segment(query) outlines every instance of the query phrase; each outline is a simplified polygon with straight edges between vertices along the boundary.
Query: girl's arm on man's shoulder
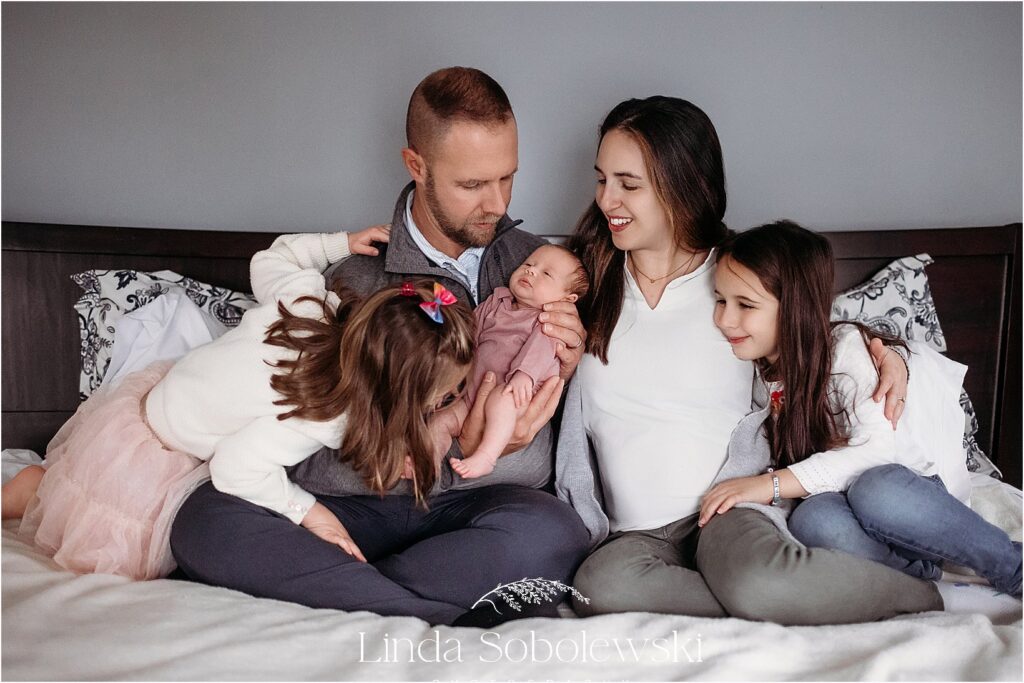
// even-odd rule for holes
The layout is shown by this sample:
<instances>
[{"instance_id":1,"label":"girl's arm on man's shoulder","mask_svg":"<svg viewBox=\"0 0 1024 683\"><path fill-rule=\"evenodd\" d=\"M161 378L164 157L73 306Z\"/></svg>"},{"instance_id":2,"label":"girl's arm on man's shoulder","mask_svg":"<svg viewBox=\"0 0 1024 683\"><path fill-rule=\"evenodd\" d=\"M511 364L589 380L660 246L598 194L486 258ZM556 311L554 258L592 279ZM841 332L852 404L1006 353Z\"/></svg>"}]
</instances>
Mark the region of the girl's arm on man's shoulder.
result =
<instances>
[{"instance_id":1,"label":"girl's arm on man's shoulder","mask_svg":"<svg viewBox=\"0 0 1024 683\"><path fill-rule=\"evenodd\" d=\"M305 233L280 235L268 249L255 253L250 264L250 277L254 295L261 304L284 297L315 296L321 298L327 293L323 273L329 266L354 254L375 256L379 253L373 242L388 242L389 230L386 226L374 226L355 233Z\"/></svg>"}]
</instances>

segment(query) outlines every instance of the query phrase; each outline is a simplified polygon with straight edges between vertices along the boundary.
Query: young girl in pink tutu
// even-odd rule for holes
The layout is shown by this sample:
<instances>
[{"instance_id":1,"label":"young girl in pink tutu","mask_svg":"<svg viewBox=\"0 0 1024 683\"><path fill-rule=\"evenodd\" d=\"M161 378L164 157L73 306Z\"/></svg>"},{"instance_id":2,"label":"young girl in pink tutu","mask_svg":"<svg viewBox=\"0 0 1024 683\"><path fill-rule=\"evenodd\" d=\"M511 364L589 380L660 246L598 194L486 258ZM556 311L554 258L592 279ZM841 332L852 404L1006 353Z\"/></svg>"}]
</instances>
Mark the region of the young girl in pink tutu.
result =
<instances>
[{"instance_id":1,"label":"young girl in pink tutu","mask_svg":"<svg viewBox=\"0 0 1024 683\"><path fill-rule=\"evenodd\" d=\"M387 230L377 227L354 233L284 235L251 260L251 281L259 305L246 313L238 327L175 362L158 362L91 396L50 442L43 467L29 467L2 488L3 518L23 517L20 530L67 569L80 573L103 572L144 580L166 576L174 567L169 544L170 526L181 502L208 477L219 490L268 508L364 562L361 552L335 515L287 477L285 470L325 446L336 449L380 494L409 478L417 501L422 502L436 480L438 454L428 425L434 413L451 405L470 368L475 345L472 312L438 284L424 281L385 288L359 302L348 292L327 291L322 271L352 253L376 255L372 242L388 241Z\"/></svg>"}]
</instances>

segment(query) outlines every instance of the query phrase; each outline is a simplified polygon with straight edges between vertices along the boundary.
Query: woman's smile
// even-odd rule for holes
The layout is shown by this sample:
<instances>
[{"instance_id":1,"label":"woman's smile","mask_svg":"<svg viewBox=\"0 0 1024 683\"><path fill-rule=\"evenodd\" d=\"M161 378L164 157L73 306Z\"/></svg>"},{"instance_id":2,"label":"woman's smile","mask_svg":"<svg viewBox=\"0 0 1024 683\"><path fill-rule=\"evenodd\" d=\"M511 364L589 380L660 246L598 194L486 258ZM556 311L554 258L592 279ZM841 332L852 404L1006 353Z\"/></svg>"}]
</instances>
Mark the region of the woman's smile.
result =
<instances>
[{"instance_id":1,"label":"woman's smile","mask_svg":"<svg viewBox=\"0 0 1024 683\"><path fill-rule=\"evenodd\" d=\"M621 232L631 223L633 219L619 216L607 216L608 223L609 227L612 232Z\"/></svg>"}]
</instances>

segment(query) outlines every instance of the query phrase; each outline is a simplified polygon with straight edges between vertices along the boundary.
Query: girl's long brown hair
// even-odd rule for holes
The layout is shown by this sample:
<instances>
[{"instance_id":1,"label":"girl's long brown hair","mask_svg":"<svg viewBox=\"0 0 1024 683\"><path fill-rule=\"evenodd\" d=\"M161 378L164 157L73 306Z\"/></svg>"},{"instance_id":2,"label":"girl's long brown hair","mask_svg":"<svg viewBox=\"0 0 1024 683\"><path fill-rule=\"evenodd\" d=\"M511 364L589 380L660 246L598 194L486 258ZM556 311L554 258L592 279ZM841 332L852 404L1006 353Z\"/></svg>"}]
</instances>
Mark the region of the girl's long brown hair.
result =
<instances>
[{"instance_id":1,"label":"girl's long brown hair","mask_svg":"<svg viewBox=\"0 0 1024 683\"><path fill-rule=\"evenodd\" d=\"M727 258L747 268L757 276L765 290L779 301L777 330L779 357L774 365L763 359L756 361L764 378L782 382L784 389L784 406L776 420L765 421L773 461L779 468L801 461L813 454L848 445L849 435L840 419L846 412L829 397L832 371L832 328L839 324L855 324L867 342L869 336L879 337L888 343L905 346L904 342L869 329L858 323L830 323L835 259L828 239L791 222L783 220L733 235L720 246L717 256L718 267L728 267Z\"/></svg>"},{"instance_id":2,"label":"girl's long brown hair","mask_svg":"<svg viewBox=\"0 0 1024 683\"><path fill-rule=\"evenodd\" d=\"M469 368L475 348L475 325L471 311L462 301L442 307L443 323L435 323L417 304L433 300L433 281L414 281L415 296L402 295L400 286L387 286L363 300L342 287L336 291L342 301L334 313L323 301L323 320L294 315L279 302L280 319L268 327L264 343L296 351L296 358L278 361L270 386L282 396L274 403L293 407L277 417L283 420L292 417L325 422L345 413L346 428L339 452L342 461L351 462L369 488L381 494L398 484L408 454L413 462L412 486L417 502L423 504L437 477L436 462L427 422L435 395L452 387L438 386L458 369Z\"/></svg>"},{"instance_id":3,"label":"girl's long brown hair","mask_svg":"<svg viewBox=\"0 0 1024 683\"><path fill-rule=\"evenodd\" d=\"M668 214L676 243L681 248L704 250L715 246L726 237L728 230L722 221L726 208L725 176L721 149L716 130L706 114L690 102L674 97L654 96L642 100L633 99L622 102L609 113L600 128L600 139L614 129L631 135L640 147L654 191ZM567 245L580 257L594 287L577 305L588 332L586 350L607 364L608 344L621 312L625 288L624 267L625 253L614 246L606 218L595 200L581 217Z\"/></svg>"}]
</instances>

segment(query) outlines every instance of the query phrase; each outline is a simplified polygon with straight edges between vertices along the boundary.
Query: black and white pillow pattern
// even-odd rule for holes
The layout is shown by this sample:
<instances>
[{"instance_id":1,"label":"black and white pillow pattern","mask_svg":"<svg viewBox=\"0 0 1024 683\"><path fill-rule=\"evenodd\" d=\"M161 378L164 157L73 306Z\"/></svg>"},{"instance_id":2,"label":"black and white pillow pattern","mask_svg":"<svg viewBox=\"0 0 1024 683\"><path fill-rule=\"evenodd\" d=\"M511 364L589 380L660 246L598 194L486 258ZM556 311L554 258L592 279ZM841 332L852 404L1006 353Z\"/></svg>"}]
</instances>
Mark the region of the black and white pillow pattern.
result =
<instances>
[{"instance_id":1,"label":"black and white pillow pattern","mask_svg":"<svg viewBox=\"0 0 1024 683\"><path fill-rule=\"evenodd\" d=\"M920 341L943 353L948 351L924 268L934 262L928 253L896 259L866 281L837 295L833 302L831 316L833 320L855 320L882 332L908 340ZM965 426L963 442L968 470L1001 478L1001 473L983 452L976 440L978 423L973 406L966 392L962 388L960 402L965 414Z\"/></svg>"},{"instance_id":2,"label":"black and white pillow pattern","mask_svg":"<svg viewBox=\"0 0 1024 683\"><path fill-rule=\"evenodd\" d=\"M979 426L975 411L966 390L962 388L960 398L960 404L965 413L965 430L963 438L963 445L966 453L967 467L970 472L977 472L1001 479L1003 475L984 453L976 439Z\"/></svg>"},{"instance_id":3,"label":"black and white pillow pattern","mask_svg":"<svg viewBox=\"0 0 1024 683\"><path fill-rule=\"evenodd\" d=\"M255 306L256 302L252 295L210 285L170 271L146 272L127 269L123 270L92 270L72 275L71 279L85 291L75 305L79 320L80 338L81 371L79 392L81 400L85 400L101 383L110 361L117 320L123 316L145 305L174 288L182 289L193 303L228 327L238 326L244 311Z\"/></svg>"},{"instance_id":4,"label":"black and white pillow pattern","mask_svg":"<svg viewBox=\"0 0 1024 683\"><path fill-rule=\"evenodd\" d=\"M880 331L904 339L924 342L939 352L945 353L947 349L924 268L934 262L928 253L895 260L866 281L836 296L833 303L831 316L833 320L855 320Z\"/></svg>"}]
</instances>

